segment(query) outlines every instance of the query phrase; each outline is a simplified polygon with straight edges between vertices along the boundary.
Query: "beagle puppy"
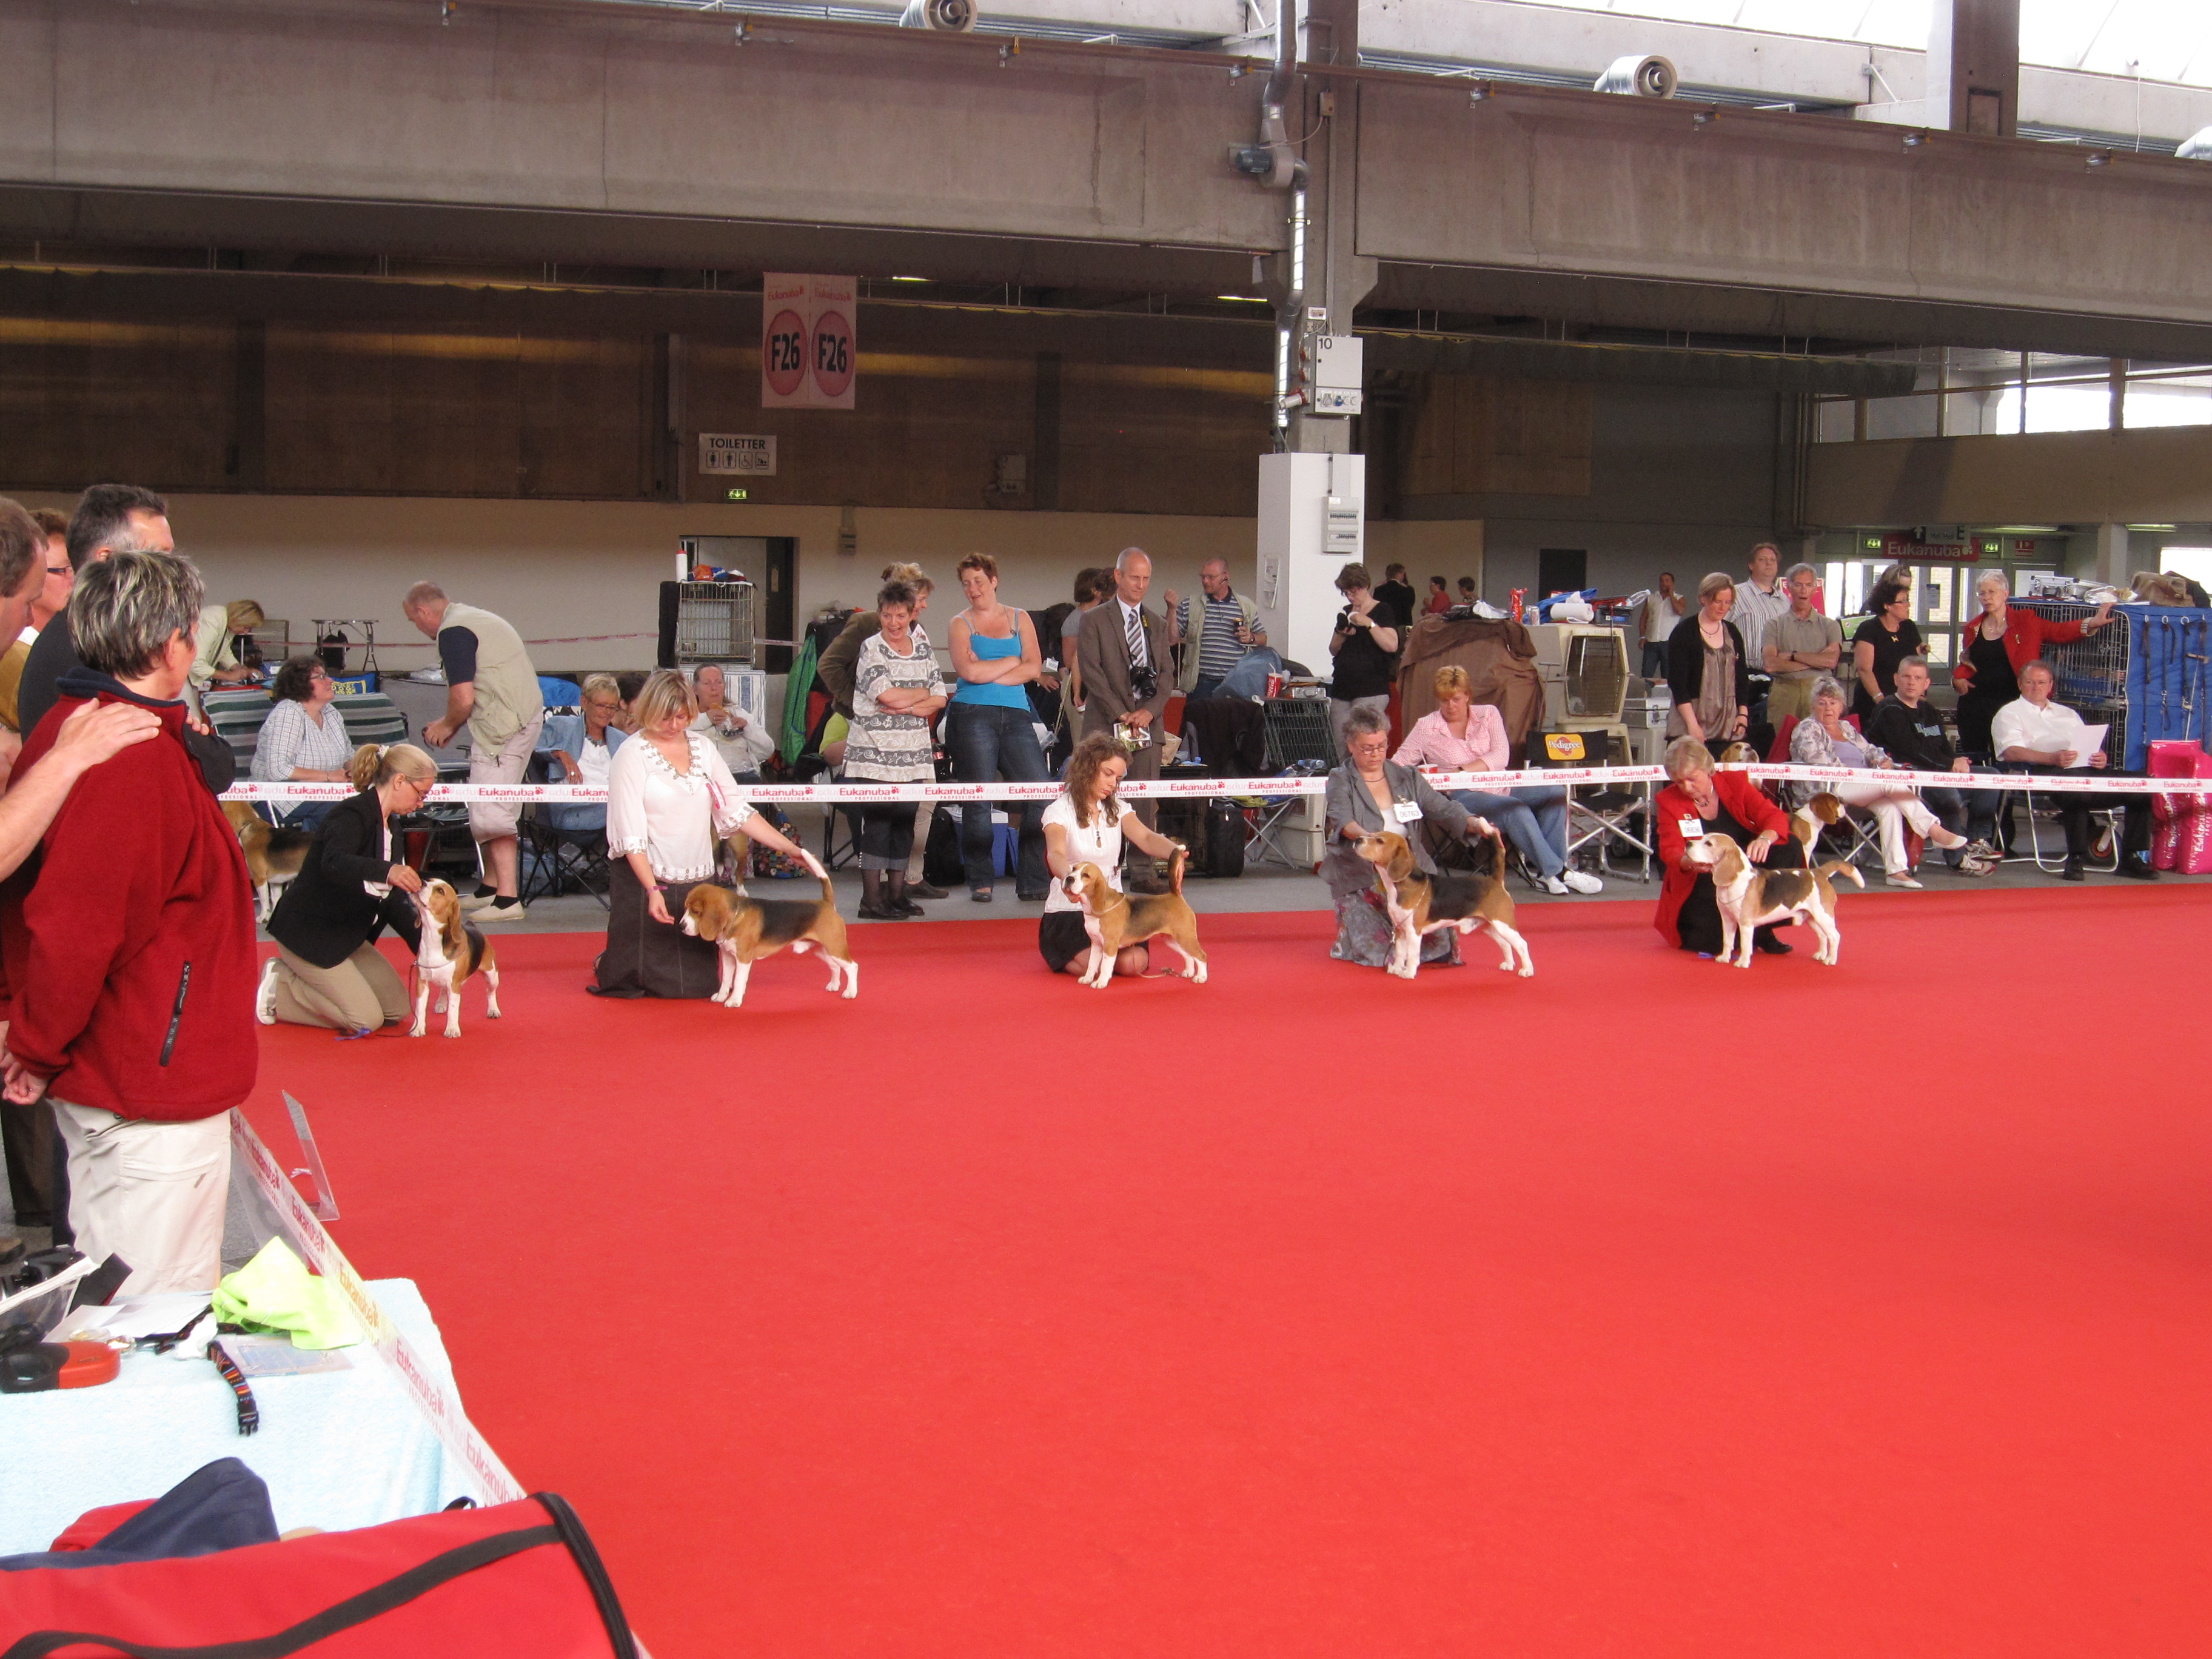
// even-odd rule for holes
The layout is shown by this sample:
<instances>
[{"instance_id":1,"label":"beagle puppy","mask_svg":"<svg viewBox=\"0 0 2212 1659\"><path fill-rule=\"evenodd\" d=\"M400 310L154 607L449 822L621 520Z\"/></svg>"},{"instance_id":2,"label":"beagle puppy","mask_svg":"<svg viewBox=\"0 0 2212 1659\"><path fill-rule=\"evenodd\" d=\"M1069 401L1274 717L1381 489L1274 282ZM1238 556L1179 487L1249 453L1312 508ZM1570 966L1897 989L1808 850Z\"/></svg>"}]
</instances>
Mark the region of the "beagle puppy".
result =
<instances>
[{"instance_id":1,"label":"beagle puppy","mask_svg":"<svg viewBox=\"0 0 2212 1659\"><path fill-rule=\"evenodd\" d=\"M281 888L296 877L302 866L313 836L298 828L272 827L245 801L231 801L221 803L240 842L255 892L258 921L267 922Z\"/></svg>"},{"instance_id":2,"label":"beagle puppy","mask_svg":"<svg viewBox=\"0 0 2212 1659\"><path fill-rule=\"evenodd\" d=\"M1711 872L1724 943L1717 961L1748 969L1755 930L1759 926L1803 921L1812 927L1819 940L1814 960L1833 966L1837 964L1840 941L1832 877L1844 873L1863 890L1865 884L1860 872L1846 860L1831 860L1814 869L1770 869L1753 864L1731 836L1713 832L1689 842L1685 853L1690 862Z\"/></svg>"},{"instance_id":3,"label":"beagle puppy","mask_svg":"<svg viewBox=\"0 0 2212 1659\"><path fill-rule=\"evenodd\" d=\"M756 900L716 885L701 884L690 892L679 925L688 935L715 943L720 953L721 980L713 1000L733 1010L741 1006L753 962L788 946L795 956L816 948L830 964L828 990L850 1000L857 996L857 964L851 959L845 921L837 911L829 873L812 854L801 851L806 864L822 882L822 894L818 900Z\"/></svg>"},{"instance_id":4,"label":"beagle puppy","mask_svg":"<svg viewBox=\"0 0 2212 1659\"><path fill-rule=\"evenodd\" d=\"M1179 975L1202 985L1207 978L1208 958L1199 942L1194 913L1181 894L1187 851L1178 843L1169 862L1169 893L1133 897L1115 890L1101 868L1088 861L1077 863L1061 880L1062 891L1082 909L1091 946L1088 964L1079 981L1093 988L1105 989L1113 977L1119 950L1160 937L1168 938L1186 963Z\"/></svg>"},{"instance_id":5,"label":"beagle puppy","mask_svg":"<svg viewBox=\"0 0 2212 1659\"><path fill-rule=\"evenodd\" d=\"M1394 830L1364 835L1354 845L1355 855L1376 866L1376 884L1394 929L1393 957L1388 971L1409 981L1418 975L1422 940L1427 934L1451 928L1462 935L1486 928L1504 953L1499 967L1523 977L1534 976L1533 963L1525 940L1514 927L1515 907L1504 883L1505 855L1502 836L1493 828L1487 838L1491 851L1487 868L1471 872L1446 872L1432 877L1419 873L1407 838Z\"/></svg>"},{"instance_id":6,"label":"beagle puppy","mask_svg":"<svg viewBox=\"0 0 2212 1659\"><path fill-rule=\"evenodd\" d=\"M426 1033L429 997L434 986L439 993L438 1011L446 1014L445 1036L459 1037L461 989L468 979L481 974L488 988L487 1017L496 1019L501 1014L497 1001L498 972L492 947L479 928L465 920L454 887L441 879L432 879L411 897L421 924L417 957L415 1018L408 1035L419 1037Z\"/></svg>"}]
</instances>

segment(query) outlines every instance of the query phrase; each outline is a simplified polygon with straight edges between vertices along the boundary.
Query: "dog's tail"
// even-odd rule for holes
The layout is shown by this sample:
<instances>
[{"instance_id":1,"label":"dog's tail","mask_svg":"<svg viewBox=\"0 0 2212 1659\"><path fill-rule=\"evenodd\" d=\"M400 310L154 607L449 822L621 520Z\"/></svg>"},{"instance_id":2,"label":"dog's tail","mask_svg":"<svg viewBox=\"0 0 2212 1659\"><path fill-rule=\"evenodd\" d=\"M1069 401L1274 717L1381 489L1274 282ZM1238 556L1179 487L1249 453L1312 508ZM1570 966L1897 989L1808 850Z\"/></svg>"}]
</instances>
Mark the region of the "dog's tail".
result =
<instances>
[{"instance_id":1,"label":"dog's tail","mask_svg":"<svg viewBox=\"0 0 2212 1659\"><path fill-rule=\"evenodd\" d=\"M807 866L821 881L823 900L834 908L836 897L830 874L817 857L802 846L799 854Z\"/></svg>"},{"instance_id":2,"label":"dog's tail","mask_svg":"<svg viewBox=\"0 0 2212 1659\"><path fill-rule=\"evenodd\" d=\"M1177 843L1170 857L1168 870L1168 881L1170 892L1178 895L1182 893L1188 854L1185 848Z\"/></svg>"},{"instance_id":3,"label":"dog's tail","mask_svg":"<svg viewBox=\"0 0 2212 1659\"><path fill-rule=\"evenodd\" d=\"M282 858L295 853L302 853L312 840L312 833L295 828L280 828L270 830L264 850L271 859Z\"/></svg>"},{"instance_id":4,"label":"dog's tail","mask_svg":"<svg viewBox=\"0 0 2212 1659\"><path fill-rule=\"evenodd\" d=\"M1494 824L1487 839L1490 844L1490 866L1486 873L1491 880L1502 884L1505 879L1506 869L1506 856L1504 839Z\"/></svg>"},{"instance_id":5,"label":"dog's tail","mask_svg":"<svg viewBox=\"0 0 2212 1659\"><path fill-rule=\"evenodd\" d=\"M1816 873L1832 878L1838 873L1848 875L1853 882L1862 889L1865 887L1864 878L1856 866L1844 860L1837 860L1828 861L1819 867Z\"/></svg>"}]
</instances>

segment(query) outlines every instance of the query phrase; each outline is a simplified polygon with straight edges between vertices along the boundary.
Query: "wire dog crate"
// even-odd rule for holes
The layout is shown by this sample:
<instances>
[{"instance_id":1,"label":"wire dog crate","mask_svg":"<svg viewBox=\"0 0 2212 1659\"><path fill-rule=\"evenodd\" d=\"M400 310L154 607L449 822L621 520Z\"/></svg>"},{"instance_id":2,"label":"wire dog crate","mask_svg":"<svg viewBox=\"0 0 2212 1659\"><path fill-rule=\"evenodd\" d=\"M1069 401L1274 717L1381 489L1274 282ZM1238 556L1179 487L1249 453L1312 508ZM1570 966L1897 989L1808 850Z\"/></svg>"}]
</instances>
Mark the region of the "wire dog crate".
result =
<instances>
[{"instance_id":1,"label":"wire dog crate","mask_svg":"<svg viewBox=\"0 0 2212 1659\"><path fill-rule=\"evenodd\" d=\"M1271 774L1279 774L1295 763L1315 760L1333 766L1334 758L1328 703L1326 699L1279 697L1268 700L1264 706L1267 767Z\"/></svg>"},{"instance_id":2,"label":"wire dog crate","mask_svg":"<svg viewBox=\"0 0 2212 1659\"><path fill-rule=\"evenodd\" d=\"M2115 610L2113 624L2082 640L2047 647L2045 656L2057 675L2056 700L2078 711L2087 723L2110 725L2105 748L2109 764L2124 769L2142 770L2149 741L2179 739L2206 746L2212 733L2212 696L2207 696L2208 657L2212 657L2212 613L2191 608L2125 605ZM2030 602L2027 606L2054 623L2080 621L2094 614L2094 605L2056 600Z\"/></svg>"},{"instance_id":3,"label":"wire dog crate","mask_svg":"<svg viewBox=\"0 0 2212 1659\"><path fill-rule=\"evenodd\" d=\"M702 663L758 665L756 629L756 590L751 581L683 581L662 582L659 665L665 667L685 667Z\"/></svg>"}]
</instances>

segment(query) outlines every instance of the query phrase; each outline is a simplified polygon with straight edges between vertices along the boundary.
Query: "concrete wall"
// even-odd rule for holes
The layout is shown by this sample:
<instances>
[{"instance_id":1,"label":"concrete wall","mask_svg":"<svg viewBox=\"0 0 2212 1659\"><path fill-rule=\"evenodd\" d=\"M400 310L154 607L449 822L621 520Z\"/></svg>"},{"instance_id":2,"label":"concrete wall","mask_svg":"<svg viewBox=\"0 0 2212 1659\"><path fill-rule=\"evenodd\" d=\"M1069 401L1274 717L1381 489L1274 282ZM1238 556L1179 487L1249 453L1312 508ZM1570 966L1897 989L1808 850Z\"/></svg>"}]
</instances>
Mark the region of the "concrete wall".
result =
<instances>
[{"instance_id":1,"label":"concrete wall","mask_svg":"<svg viewBox=\"0 0 2212 1659\"><path fill-rule=\"evenodd\" d=\"M1753 541L1777 538L1783 518L1775 499L1778 410L1772 396L1603 386L1591 389L1585 495L1500 493L1409 495L1399 503L1406 530L1422 521L1479 519L1484 597L1502 605L1514 586L1534 587L1541 548L1583 549L1589 555L1589 580L1606 592L1625 592L1651 586L1661 568L1672 569L1686 588L1709 570L1741 570Z\"/></svg>"},{"instance_id":2,"label":"concrete wall","mask_svg":"<svg viewBox=\"0 0 2212 1659\"><path fill-rule=\"evenodd\" d=\"M1808 459L1807 514L1813 523L1832 527L1936 524L2203 522L2212 519L2212 428L2197 427L1822 444L1812 447Z\"/></svg>"}]
</instances>

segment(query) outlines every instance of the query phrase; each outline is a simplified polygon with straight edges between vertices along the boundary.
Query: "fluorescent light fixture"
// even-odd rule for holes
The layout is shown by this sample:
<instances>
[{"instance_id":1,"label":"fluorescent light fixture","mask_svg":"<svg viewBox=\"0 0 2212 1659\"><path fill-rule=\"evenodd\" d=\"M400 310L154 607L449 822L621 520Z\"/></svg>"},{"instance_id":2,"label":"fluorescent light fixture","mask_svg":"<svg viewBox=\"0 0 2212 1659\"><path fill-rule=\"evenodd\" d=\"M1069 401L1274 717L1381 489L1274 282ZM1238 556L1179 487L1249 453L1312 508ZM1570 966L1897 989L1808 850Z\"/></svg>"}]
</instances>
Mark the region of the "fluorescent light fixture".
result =
<instances>
[{"instance_id":1,"label":"fluorescent light fixture","mask_svg":"<svg viewBox=\"0 0 2212 1659\"><path fill-rule=\"evenodd\" d=\"M894 275L888 279L898 283L927 283L932 279L918 276L901 276Z\"/></svg>"},{"instance_id":2,"label":"fluorescent light fixture","mask_svg":"<svg viewBox=\"0 0 2212 1659\"><path fill-rule=\"evenodd\" d=\"M2003 525L1991 527L1990 533L2006 535L2034 536L2054 535L2060 533L2057 527L2045 525Z\"/></svg>"},{"instance_id":3,"label":"fluorescent light fixture","mask_svg":"<svg viewBox=\"0 0 2212 1659\"><path fill-rule=\"evenodd\" d=\"M2124 527L2131 532L2167 533L2176 532L2177 526L2171 524L2145 524L2130 523Z\"/></svg>"},{"instance_id":4,"label":"fluorescent light fixture","mask_svg":"<svg viewBox=\"0 0 2212 1659\"><path fill-rule=\"evenodd\" d=\"M1271 302L1263 297L1225 294L1216 295L1217 301L1224 302L1257 304L1264 305Z\"/></svg>"}]
</instances>

